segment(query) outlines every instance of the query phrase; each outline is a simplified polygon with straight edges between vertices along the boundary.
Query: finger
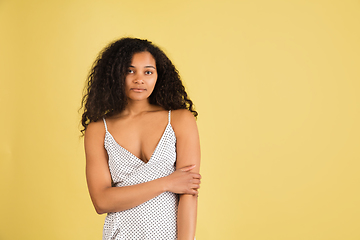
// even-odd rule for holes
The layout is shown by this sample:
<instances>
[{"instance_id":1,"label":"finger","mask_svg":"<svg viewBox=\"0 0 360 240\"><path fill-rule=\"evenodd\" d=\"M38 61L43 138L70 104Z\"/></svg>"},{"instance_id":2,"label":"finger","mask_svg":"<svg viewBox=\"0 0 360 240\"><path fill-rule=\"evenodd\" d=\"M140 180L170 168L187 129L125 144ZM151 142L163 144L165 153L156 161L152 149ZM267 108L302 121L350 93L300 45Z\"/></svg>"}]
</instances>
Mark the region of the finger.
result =
<instances>
[{"instance_id":1,"label":"finger","mask_svg":"<svg viewBox=\"0 0 360 240\"><path fill-rule=\"evenodd\" d=\"M192 170L196 165L188 165L190 166L186 166L179 169L182 171L186 171L184 172Z\"/></svg>"},{"instance_id":2,"label":"finger","mask_svg":"<svg viewBox=\"0 0 360 240\"><path fill-rule=\"evenodd\" d=\"M192 187L193 189L197 189L196 190L200 188L200 185L198 184L193 184Z\"/></svg>"},{"instance_id":3,"label":"finger","mask_svg":"<svg viewBox=\"0 0 360 240\"><path fill-rule=\"evenodd\" d=\"M199 194L198 193L197 189L190 189L189 192L188 190L186 194L195 195Z\"/></svg>"},{"instance_id":4,"label":"finger","mask_svg":"<svg viewBox=\"0 0 360 240\"><path fill-rule=\"evenodd\" d=\"M196 190L197 191L193 191L193 195L196 196L198 195L198 191Z\"/></svg>"},{"instance_id":5,"label":"finger","mask_svg":"<svg viewBox=\"0 0 360 240\"><path fill-rule=\"evenodd\" d=\"M183 194L187 194L192 195L198 194L198 190L195 188L190 188L186 190L185 190Z\"/></svg>"},{"instance_id":6,"label":"finger","mask_svg":"<svg viewBox=\"0 0 360 240\"><path fill-rule=\"evenodd\" d=\"M201 175L197 173L191 173L194 179L201 179Z\"/></svg>"},{"instance_id":7,"label":"finger","mask_svg":"<svg viewBox=\"0 0 360 240\"><path fill-rule=\"evenodd\" d=\"M199 184L198 185L202 182L198 179L194 179L191 181L195 184Z\"/></svg>"}]
</instances>

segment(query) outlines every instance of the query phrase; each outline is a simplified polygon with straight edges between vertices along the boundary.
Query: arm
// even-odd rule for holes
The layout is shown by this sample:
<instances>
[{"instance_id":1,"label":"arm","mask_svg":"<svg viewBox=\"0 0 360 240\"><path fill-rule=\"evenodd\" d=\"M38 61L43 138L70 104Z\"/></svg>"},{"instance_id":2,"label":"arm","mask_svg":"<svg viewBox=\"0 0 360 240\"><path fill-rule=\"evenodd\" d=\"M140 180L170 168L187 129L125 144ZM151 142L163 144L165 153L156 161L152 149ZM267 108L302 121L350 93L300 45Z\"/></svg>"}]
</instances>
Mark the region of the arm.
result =
<instances>
[{"instance_id":1,"label":"arm","mask_svg":"<svg viewBox=\"0 0 360 240\"><path fill-rule=\"evenodd\" d=\"M155 197L163 192L168 191L179 193L185 192L190 194L194 194L197 192L192 188L196 188L196 184L188 183L197 176L195 174L188 171L192 169L191 167L183 168L168 176L144 183L131 186L121 187L112 187L111 182L111 177L108 165L108 158L107 153L104 147L104 142L105 132L103 123L100 121L96 122L90 123L86 129L84 142L85 146L86 162L86 174L88 187L91 198L96 211L99 214L121 211L137 206Z\"/></svg>"},{"instance_id":2,"label":"arm","mask_svg":"<svg viewBox=\"0 0 360 240\"><path fill-rule=\"evenodd\" d=\"M195 164L195 167L190 172L199 173L200 161L200 149L199 136L195 119L189 110L177 110L173 115L174 124L173 124L177 139L177 161L176 168L178 169L186 166ZM193 240L195 235L197 214L197 195L185 194L180 195L177 220L178 232L178 240Z\"/></svg>"}]
</instances>

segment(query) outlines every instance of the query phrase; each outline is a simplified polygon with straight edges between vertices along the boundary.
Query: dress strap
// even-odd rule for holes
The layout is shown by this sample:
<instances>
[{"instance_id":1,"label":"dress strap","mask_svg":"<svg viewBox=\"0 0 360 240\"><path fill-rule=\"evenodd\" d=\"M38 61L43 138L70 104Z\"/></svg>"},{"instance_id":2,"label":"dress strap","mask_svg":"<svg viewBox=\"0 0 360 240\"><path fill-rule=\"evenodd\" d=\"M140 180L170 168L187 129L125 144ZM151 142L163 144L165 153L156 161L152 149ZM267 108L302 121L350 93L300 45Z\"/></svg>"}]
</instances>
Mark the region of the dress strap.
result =
<instances>
[{"instance_id":1,"label":"dress strap","mask_svg":"<svg viewBox=\"0 0 360 240\"><path fill-rule=\"evenodd\" d=\"M171 110L169 110L168 118L168 122L170 125L171 117Z\"/></svg>"},{"instance_id":2,"label":"dress strap","mask_svg":"<svg viewBox=\"0 0 360 240\"><path fill-rule=\"evenodd\" d=\"M107 133L108 131L107 126L105 118L103 118L105 129Z\"/></svg>"}]
</instances>

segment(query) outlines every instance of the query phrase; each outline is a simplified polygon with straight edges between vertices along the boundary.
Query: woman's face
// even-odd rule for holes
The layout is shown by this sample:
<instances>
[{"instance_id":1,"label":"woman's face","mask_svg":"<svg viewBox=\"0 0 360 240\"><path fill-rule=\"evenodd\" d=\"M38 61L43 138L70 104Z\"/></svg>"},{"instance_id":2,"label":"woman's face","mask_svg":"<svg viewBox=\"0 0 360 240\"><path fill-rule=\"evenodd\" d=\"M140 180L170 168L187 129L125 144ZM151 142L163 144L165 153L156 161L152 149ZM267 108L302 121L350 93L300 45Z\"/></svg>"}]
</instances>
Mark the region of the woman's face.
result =
<instances>
[{"instance_id":1,"label":"woman's face","mask_svg":"<svg viewBox=\"0 0 360 240\"><path fill-rule=\"evenodd\" d=\"M132 60L125 79L125 93L129 100L139 101L147 99L151 94L155 86L157 79L156 61L150 53L145 51L146 52L141 52L133 54Z\"/></svg>"}]
</instances>

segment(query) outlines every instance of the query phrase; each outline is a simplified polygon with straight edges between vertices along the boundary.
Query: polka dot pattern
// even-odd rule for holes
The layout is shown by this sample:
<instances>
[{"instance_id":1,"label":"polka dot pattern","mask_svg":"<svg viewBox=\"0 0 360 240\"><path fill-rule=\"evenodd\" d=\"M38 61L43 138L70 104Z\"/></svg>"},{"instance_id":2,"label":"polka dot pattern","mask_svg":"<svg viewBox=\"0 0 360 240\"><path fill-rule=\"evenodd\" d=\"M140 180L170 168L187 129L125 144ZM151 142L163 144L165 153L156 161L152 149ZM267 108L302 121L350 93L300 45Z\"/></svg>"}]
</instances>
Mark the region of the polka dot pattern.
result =
<instances>
[{"instance_id":1,"label":"polka dot pattern","mask_svg":"<svg viewBox=\"0 0 360 240\"><path fill-rule=\"evenodd\" d=\"M103 240L144 239L148 240L163 239L169 240L176 239L176 225L178 198L177 194L170 192L165 192L134 208L119 212L108 213L104 223L103 234ZM119 187L133 185L142 183L166 176L175 171L176 151L176 137L170 122L171 113L169 110L169 120L164 132L156 148L147 164L118 144L107 129L106 120L104 122L106 131L104 145L109 157L109 167L114 186Z\"/></svg>"}]
</instances>

